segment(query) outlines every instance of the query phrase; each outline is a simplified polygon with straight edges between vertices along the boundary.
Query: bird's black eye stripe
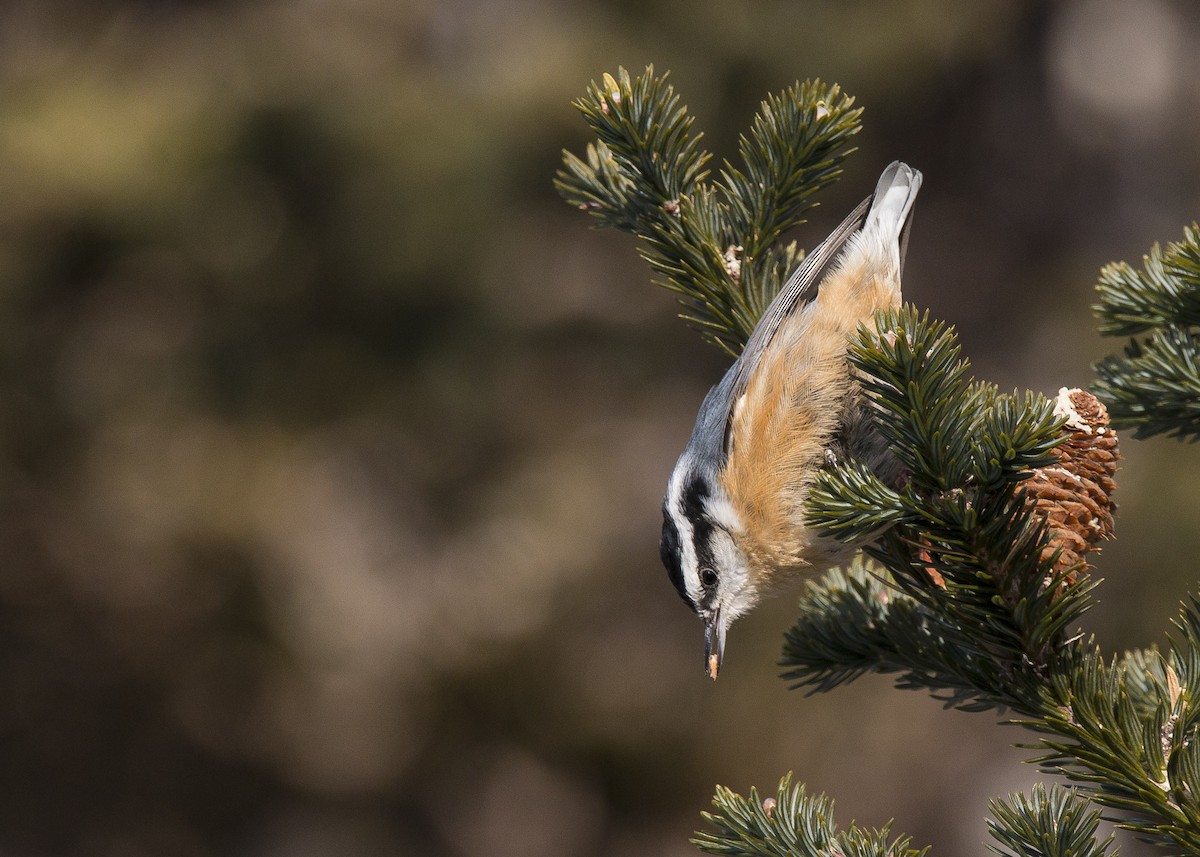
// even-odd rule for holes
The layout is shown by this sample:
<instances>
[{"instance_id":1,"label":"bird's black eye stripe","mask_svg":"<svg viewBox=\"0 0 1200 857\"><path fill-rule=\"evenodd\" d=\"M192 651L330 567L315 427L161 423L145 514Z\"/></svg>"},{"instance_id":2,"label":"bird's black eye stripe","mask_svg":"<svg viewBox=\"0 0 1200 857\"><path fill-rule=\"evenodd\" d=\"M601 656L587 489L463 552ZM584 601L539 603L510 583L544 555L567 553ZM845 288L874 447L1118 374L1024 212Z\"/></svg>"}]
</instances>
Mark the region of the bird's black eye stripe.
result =
<instances>
[{"instance_id":1,"label":"bird's black eye stripe","mask_svg":"<svg viewBox=\"0 0 1200 857\"><path fill-rule=\"evenodd\" d=\"M666 501L663 507L664 520L660 545L660 555L669 577L682 598L696 613L714 597L718 576L715 567L712 539L716 528L706 511L705 502L711 493L708 483L699 476L693 476L685 485L680 498L683 516L691 525L691 541L693 545L703 591L698 604L693 602L685 582L682 564L682 539L675 521L672 517Z\"/></svg>"},{"instance_id":2,"label":"bird's black eye stripe","mask_svg":"<svg viewBox=\"0 0 1200 857\"><path fill-rule=\"evenodd\" d=\"M693 541L702 584L709 593L702 603L708 601L717 581L713 551L711 542L715 528L705 509L705 503L711 492L708 484L699 477L694 477L686 485L682 495L683 514L693 523Z\"/></svg>"},{"instance_id":3,"label":"bird's black eye stripe","mask_svg":"<svg viewBox=\"0 0 1200 857\"><path fill-rule=\"evenodd\" d=\"M698 476L694 476L689 480L684 489L681 496L682 510L685 517L694 524L707 523L707 517L705 513L704 502L710 495L709 487L705 481Z\"/></svg>"},{"instance_id":4,"label":"bird's black eye stripe","mask_svg":"<svg viewBox=\"0 0 1200 857\"><path fill-rule=\"evenodd\" d=\"M660 553L663 564L667 570L669 579L685 602L695 609L687 595L681 564L681 544L678 530L664 506L664 518L660 548Z\"/></svg>"}]
</instances>

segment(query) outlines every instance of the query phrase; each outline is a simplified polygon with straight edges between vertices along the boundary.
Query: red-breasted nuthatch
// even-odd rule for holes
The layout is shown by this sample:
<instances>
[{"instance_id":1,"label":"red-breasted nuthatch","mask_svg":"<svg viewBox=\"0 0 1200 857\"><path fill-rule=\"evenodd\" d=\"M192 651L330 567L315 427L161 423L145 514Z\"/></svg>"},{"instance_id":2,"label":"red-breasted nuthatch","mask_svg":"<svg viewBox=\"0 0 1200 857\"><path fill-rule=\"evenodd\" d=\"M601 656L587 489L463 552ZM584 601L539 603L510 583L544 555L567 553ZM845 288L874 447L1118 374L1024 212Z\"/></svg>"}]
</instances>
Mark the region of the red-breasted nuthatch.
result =
<instances>
[{"instance_id":1,"label":"red-breasted nuthatch","mask_svg":"<svg viewBox=\"0 0 1200 857\"><path fill-rule=\"evenodd\" d=\"M882 173L874 195L861 203L797 268L761 317L739 358L703 399L692 436L671 474L663 507L662 558L675 588L705 623L705 669L715 680L723 656L727 627L766 595L776 593L849 558L856 548L818 535L804 524L804 505L817 470L844 455L884 469L890 457L859 402L847 357L850 336L878 310L900 305L901 271L911 209L921 183L921 173L897 161Z\"/></svg>"}]
</instances>

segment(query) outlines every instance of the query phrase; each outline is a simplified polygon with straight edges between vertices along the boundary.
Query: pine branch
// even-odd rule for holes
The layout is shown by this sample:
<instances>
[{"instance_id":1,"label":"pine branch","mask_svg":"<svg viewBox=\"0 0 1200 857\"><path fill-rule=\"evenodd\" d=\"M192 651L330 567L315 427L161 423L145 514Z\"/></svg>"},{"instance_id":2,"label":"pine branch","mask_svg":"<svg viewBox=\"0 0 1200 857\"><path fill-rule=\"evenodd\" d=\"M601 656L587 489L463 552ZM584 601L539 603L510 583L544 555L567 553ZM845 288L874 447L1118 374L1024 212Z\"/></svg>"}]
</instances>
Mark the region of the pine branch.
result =
<instances>
[{"instance_id":1,"label":"pine branch","mask_svg":"<svg viewBox=\"0 0 1200 857\"><path fill-rule=\"evenodd\" d=\"M1022 488L1023 475L1047 462L1063 423L1038 396L1003 396L989 386L972 382L950 330L908 308L876 318L878 334L863 330L850 355L879 430L909 473L901 487L887 486L863 466L845 462L821 472L809 497L809 520L827 533L848 540L876 537L866 551L887 570L873 575L863 567L832 574L806 592L796 624L786 636L783 654L784 678L812 691L824 691L868 672L895 673L898 687L928 691L948 705L966 710L1011 709L1023 717L1019 722L1039 736L1036 763L1079 784L1098 805L1123 812L1117 822L1151 841L1197 853L1200 845L1200 603L1190 603L1177 624L1182 635L1168 658L1148 650L1110 664L1071 631L1089 605L1093 582L1072 565L1061 569L1046 527Z\"/></svg>"},{"instance_id":2,"label":"pine branch","mask_svg":"<svg viewBox=\"0 0 1200 857\"><path fill-rule=\"evenodd\" d=\"M910 474L914 489L924 493L948 492L971 484L974 491L997 492L1028 475L1028 470L1051 462L1049 453L1060 441L1061 421L1054 416L1052 403L1040 396L1001 396L993 385L973 383L952 329L909 306L899 310L887 310L877 315L875 330L862 327L851 353L851 364L860 373L862 389L872 407L879 431Z\"/></svg>"},{"instance_id":3,"label":"pine branch","mask_svg":"<svg viewBox=\"0 0 1200 857\"><path fill-rule=\"evenodd\" d=\"M810 590L810 602L784 645L785 678L820 690L865 670L900 673L900 686L929 688L949 705L970 709L1011 708L1028 713L1038 711L1040 683L1056 652L1067 643L1069 629L1087 607L1088 580L1068 581L1066 571L1056 569L1044 521L1018 488L1031 469L1051 462L1050 452L1061 440L1061 421L1048 400L1031 394L1004 396L991 386L971 381L953 331L908 307L878 314L875 332L862 328L850 356L878 430L907 473L905 485L891 489L860 464L838 465L819 474L809 498L809 522L826 533L850 542L877 535L867 552L882 564L907 600L892 600L862 638L851 613L871 609L862 599L880 599L883 592L870 592L850 577ZM812 647L831 616L842 625L841 650L815 651ZM868 651L876 661L868 666L862 660Z\"/></svg>"},{"instance_id":4,"label":"pine branch","mask_svg":"<svg viewBox=\"0 0 1200 857\"><path fill-rule=\"evenodd\" d=\"M739 139L741 170L726 162L722 177L733 225L745 239L745 251L754 258L767 251L784 231L803 222L803 214L813 207L812 195L837 179L849 137L858 132L861 110L852 108L853 99L842 94L838 85L826 86L815 80L796 84L777 95L769 95L754 118L750 132Z\"/></svg>"},{"instance_id":5,"label":"pine branch","mask_svg":"<svg viewBox=\"0 0 1200 857\"><path fill-rule=\"evenodd\" d=\"M1169 244L1165 253L1157 243L1143 259L1143 270L1139 272L1124 262L1111 263L1103 268L1096 289L1101 302L1094 308L1102 323L1099 329L1103 336L1133 336L1156 328L1200 326L1200 226L1194 224L1185 229L1183 242Z\"/></svg>"},{"instance_id":6,"label":"pine branch","mask_svg":"<svg viewBox=\"0 0 1200 857\"><path fill-rule=\"evenodd\" d=\"M1029 798L1019 794L1011 795L1008 802L993 800L988 805L994 819L988 821L989 833L1001 846L990 849L1006 857L1105 857L1114 839L1111 835L1099 842L1096 837L1101 815L1072 790L1055 787L1048 789L1040 785L1035 785Z\"/></svg>"},{"instance_id":7,"label":"pine branch","mask_svg":"<svg viewBox=\"0 0 1200 857\"><path fill-rule=\"evenodd\" d=\"M1131 340L1121 356L1109 355L1093 366L1099 378L1095 386L1097 394L1103 397L1117 425L1133 427L1137 438L1146 438L1161 434L1192 441L1200 437L1200 340L1193 331L1177 328L1164 328L1140 340Z\"/></svg>"},{"instance_id":8,"label":"pine branch","mask_svg":"<svg viewBox=\"0 0 1200 857\"><path fill-rule=\"evenodd\" d=\"M824 795L809 796L802 784L793 787L791 773L781 779L775 795L762 800L754 787L747 798L718 785L713 801L715 812L701 814L713 829L697 832L692 841L703 852L728 857L922 857L929 851L912 849L909 837L891 835L890 824L878 830L859 828L855 823L840 831L834 819L835 803ZM1007 802L991 801L989 808L994 818L988 820L989 832L999 845L990 849L1006 857L1107 857L1113 837L1097 840L1100 814L1073 790L1055 787L1048 790L1036 785L1029 797L1014 793Z\"/></svg>"},{"instance_id":9,"label":"pine branch","mask_svg":"<svg viewBox=\"0 0 1200 857\"><path fill-rule=\"evenodd\" d=\"M1185 608L1176 624L1182 635L1167 658L1153 651L1132 653L1120 662L1106 665L1098 652L1087 653L1073 670L1060 672L1046 691L1045 713L1039 721L1022 724L1046 736L1034 747L1046 751L1035 762L1086 786L1096 802L1129 814L1117 819L1120 826L1134 831L1147 840L1184 849L1188 854L1200 851L1200 665L1200 606L1194 598Z\"/></svg>"},{"instance_id":10,"label":"pine branch","mask_svg":"<svg viewBox=\"0 0 1200 857\"><path fill-rule=\"evenodd\" d=\"M597 136L582 159L566 151L554 184L566 201L596 216L600 225L636 234L645 242L640 251L664 286L678 294L683 316L710 341L736 356L761 314L803 255L794 244L776 246L783 233L803 221L803 215L815 205L812 196L840 176L842 160L852 151L848 141L859 129L859 111L838 87L816 81L798 84L765 100L748 133L740 137L741 166L724 163L720 181L707 181L706 165L711 156L698 146L701 135L692 133L693 120L667 81L650 67L636 79L620 68L616 77L607 74L574 104Z\"/></svg>"},{"instance_id":11,"label":"pine branch","mask_svg":"<svg viewBox=\"0 0 1200 857\"><path fill-rule=\"evenodd\" d=\"M1156 244L1144 259L1141 272L1123 262L1105 266L1096 288L1101 300L1094 310L1101 320L1100 331L1103 335L1132 337L1121 355L1109 355L1098 362L1096 391L1107 403L1115 424L1134 427L1136 437L1147 437L1162 433L1193 441L1200 437L1200 342L1196 329L1200 324L1200 226L1186 228L1183 242L1169 244L1165 252Z\"/></svg>"},{"instance_id":12,"label":"pine branch","mask_svg":"<svg viewBox=\"0 0 1200 857\"><path fill-rule=\"evenodd\" d=\"M1002 658L986 646L976 645L956 623L962 621L960 608L954 604L931 605L897 590L892 577L859 561L847 572L833 570L819 583L810 584L801 602L799 618L786 635L781 660L782 678L811 693L824 692L868 673L897 674L896 685L899 689L928 691L947 706L969 711L1008 709L1030 714L1040 711L1043 702L1038 692L1044 681L1043 671L1023 657ZM945 592L936 598L950 601ZM1090 585L1081 580L1074 587Z\"/></svg>"},{"instance_id":13,"label":"pine branch","mask_svg":"<svg viewBox=\"0 0 1200 857\"><path fill-rule=\"evenodd\" d=\"M910 838L900 837L890 840L890 825L878 830L860 828L852 823L846 830L839 830L833 819L834 802L824 795L807 796L804 784L792 787L790 773L781 780L775 797L760 801L757 789L751 788L749 799L718 785L713 801L715 813L702 813L702 817L716 830L697 832L692 841L703 852L728 857L802 857L822 855L841 855L845 857L923 857L927 850L915 850L909 847Z\"/></svg>"},{"instance_id":14,"label":"pine branch","mask_svg":"<svg viewBox=\"0 0 1200 857\"><path fill-rule=\"evenodd\" d=\"M743 253L741 276L751 278L746 288L753 317L757 320L797 261L794 251L785 255L785 271L770 270L782 260L773 247L785 231L804 222L803 215L813 207L812 195L841 176L840 162L849 152L848 139L858 132L861 110L852 108L853 99L842 94L840 88L810 81L794 85L781 94L768 96L753 121L749 134L740 136L739 145L742 167L736 168L727 161L722 172L722 190L728 206L730 224Z\"/></svg>"}]
</instances>

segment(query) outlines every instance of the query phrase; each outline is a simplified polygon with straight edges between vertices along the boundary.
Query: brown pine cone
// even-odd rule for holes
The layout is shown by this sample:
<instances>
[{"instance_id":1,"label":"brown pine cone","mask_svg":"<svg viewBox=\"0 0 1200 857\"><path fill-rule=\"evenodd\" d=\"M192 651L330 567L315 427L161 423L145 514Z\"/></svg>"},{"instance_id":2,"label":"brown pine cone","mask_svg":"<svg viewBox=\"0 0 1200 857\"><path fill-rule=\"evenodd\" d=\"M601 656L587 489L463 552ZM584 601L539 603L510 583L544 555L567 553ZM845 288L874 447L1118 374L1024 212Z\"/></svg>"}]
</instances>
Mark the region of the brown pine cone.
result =
<instances>
[{"instance_id":1,"label":"brown pine cone","mask_svg":"<svg viewBox=\"0 0 1200 857\"><path fill-rule=\"evenodd\" d=\"M1069 438L1055 450L1059 462L1033 470L1033 476L1024 483L1028 498L1048 519L1052 538L1045 555L1061 549L1054 569L1059 573L1070 570L1065 579L1069 583L1074 582L1078 573L1091 567L1084 557L1098 549L1098 542L1113 536L1115 502L1111 499L1116 487L1114 477L1118 467L1119 454L1117 434L1110 426L1106 408L1091 394L1085 390L1061 388L1056 405L1056 413L1067 420L1064 429Z\"/></svg>"}]
</instances>

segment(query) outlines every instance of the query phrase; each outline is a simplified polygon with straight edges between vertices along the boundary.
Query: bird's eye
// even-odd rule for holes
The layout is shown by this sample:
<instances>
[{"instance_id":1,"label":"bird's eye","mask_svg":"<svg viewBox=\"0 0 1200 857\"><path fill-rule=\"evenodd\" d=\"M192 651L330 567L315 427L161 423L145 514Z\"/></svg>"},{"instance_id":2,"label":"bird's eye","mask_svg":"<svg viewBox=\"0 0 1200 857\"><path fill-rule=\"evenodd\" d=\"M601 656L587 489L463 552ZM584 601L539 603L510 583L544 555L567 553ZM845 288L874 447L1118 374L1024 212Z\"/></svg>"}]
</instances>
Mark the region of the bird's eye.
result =
<instances>
[{"instance_id":1,"label":"bird's eye","mask_svg":"<svg viewBox=\"0 0 1200 857\"><path fill-rule=\"evenodd\" d=\"M703 585L707 588L713 587L717 582L718 577L716 571L711 568L704 568L701 572L701 580Z\"/></svg>"}]
</instances>

